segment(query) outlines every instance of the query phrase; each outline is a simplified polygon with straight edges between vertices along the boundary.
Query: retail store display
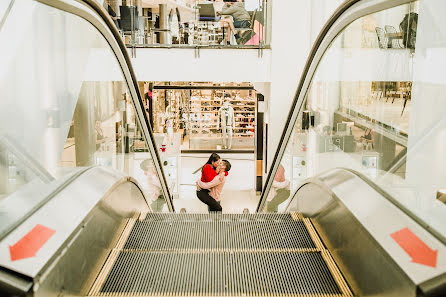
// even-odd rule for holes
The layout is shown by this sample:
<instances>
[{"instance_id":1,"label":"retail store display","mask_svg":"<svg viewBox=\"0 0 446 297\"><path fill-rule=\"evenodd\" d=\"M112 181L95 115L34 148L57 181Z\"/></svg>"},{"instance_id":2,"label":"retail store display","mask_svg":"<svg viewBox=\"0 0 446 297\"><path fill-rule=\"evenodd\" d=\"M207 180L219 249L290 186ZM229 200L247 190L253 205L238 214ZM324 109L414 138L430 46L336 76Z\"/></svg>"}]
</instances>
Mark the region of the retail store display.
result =
<instances>
[{"instance_id":1,"label":"retail store display","mask_svg":"<svg viewBox=\"0 0 446 297\"><path fill-rule=\"evenodd\" d=\"M189 121L190 119L190 149L215 149L223 143L224 148L236 149L254 148L255 123L256 101L254 95L248 91L244 90L240 91L216 90L192 90L190 114ZM223 100L226 93L227 99ZM225 106L225 100L227 103L227 109ZM229 117L226 121L226 115Z\"/></svg>"},{"instance_id":2,"label":"retail store display","mask_svg":"<svg viewBox=\"0 0 446 297\"><path fill-rule=\"evenodd\" d=\"M166 82L154 83L152 101L153 109L154 133L166 133L170 140L170 134L181 133L181 148L188 150L206 150L223 148L228 149L254 149L254 142L256 119L256 94L254 90L246 88L251 86L247 83L229 83L225 84L180 82L174 83ZM172 141L163 141L162 144L169 145ZM240 85L240 89L234 89ZM205 86L210 86L208 90Z\"/></svg>"}]
</instances>

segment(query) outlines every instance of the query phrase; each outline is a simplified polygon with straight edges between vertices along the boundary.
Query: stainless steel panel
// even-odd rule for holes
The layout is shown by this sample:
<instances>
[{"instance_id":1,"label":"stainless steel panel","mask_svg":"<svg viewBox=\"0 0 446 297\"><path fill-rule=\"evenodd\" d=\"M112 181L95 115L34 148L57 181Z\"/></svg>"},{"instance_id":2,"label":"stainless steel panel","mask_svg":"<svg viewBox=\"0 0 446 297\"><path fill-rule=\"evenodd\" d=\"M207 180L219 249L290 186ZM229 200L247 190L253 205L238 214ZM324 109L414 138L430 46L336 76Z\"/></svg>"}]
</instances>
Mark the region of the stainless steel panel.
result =
<instances>
[{"instance_id":1,"label":"stainless steel panel","mask_svg":"<svg viewBox=\"0 0 446 297\"><path fill-rule=\"evenodd\" d=\"M335 169L310 180L299 189L288 206L288 211L298 211L310 217L325 243L356 293L366 296L415 296L416 286L446 272L446 247L430 233L384 197L361 178L349 171L339 169ZM390 235L407 227L434 251L438 251L438 257L435 267L415 263L409 256L402 247L397 244Z\"/></svg>"},{"instance_id":2,"label":"stainless steel panel","mask_svg":"<svg viewBox=\"0 0 446 297\"><path fill-rule=\"evenodd\" d=\"M88 216L83 224L79 226L77 232L57 257L52 262L40 279L35 281L36 291L34 296L39 297L61 296L58 294L86 295L94 280L94 278L99 272L106 260L111 250L116 245L117 234L120 234L124 227L127 220L123 219L135 214L137 210L148 211L147 206L144 206L144 198L136 185L131 182L124 182L111 190L96 206Z\"/></svg>"},{"instance_id":3,"label":"stainless steel panel","mask_svg":"<svg viewBox=\"0 0 446 297\"><path fill-rule=\"evenodd\" d=\"M109 191L123 182L127 182L128 178L119 172L108 168L95 167L84 173L13 231L0 242L0 266L1 266L33 278L37 277L42 271L42 270L59 251L61 247L68 242L79 226L85 223L85 219L107 193L112 193ZM13 245L26 235L30 231L38 224L39 224L56 231L34 256L16 261L11 261L10 256L9 246ZM111 196L110 200L104 200L102 204L117 213L124 216L136 211L148 211L149 209L145 200L141 199L136 202L127 198L132 196L136 190L131 189L120 197Z\"/></svg>"},{"instance_id":4,"label":"stainless steel panel","mask_svg":"<svg viewBox=\"0 0 446 297\"><path fill-rule=\"evenodd\" d=\"M310 183L303 186L297 193L289 207L290 212L298 209L310 217L321 238L333 257L356 296L384 296L389 297L416 296L416 287L405 274L387 254L385 250L376 242L351 213L328 189L320 185ZM319 212L316 206L320 206Z\"/></svg>"},{"instance_id":5,"label":"stainless steel panel","mask_svg":"<svg viewBox=\"0 0 446 297\"><path fill-rule=\"evenodd\" d=\"M11 273L11 271L7 271L0 269L0 291L2 297L13 297L26 296L30 292L33 285L33 282L31 278L27 278L15 273Z\"/></svg>"}]
</instances>

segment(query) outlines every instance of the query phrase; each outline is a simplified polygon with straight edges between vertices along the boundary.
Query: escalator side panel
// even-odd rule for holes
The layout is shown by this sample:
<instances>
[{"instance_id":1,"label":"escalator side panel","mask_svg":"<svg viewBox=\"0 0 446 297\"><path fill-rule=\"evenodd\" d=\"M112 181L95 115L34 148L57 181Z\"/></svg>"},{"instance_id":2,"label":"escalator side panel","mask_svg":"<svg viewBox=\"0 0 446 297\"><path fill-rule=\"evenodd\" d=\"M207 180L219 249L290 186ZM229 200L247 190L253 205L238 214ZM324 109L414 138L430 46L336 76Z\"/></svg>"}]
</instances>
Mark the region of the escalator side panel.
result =
<instances>
[{"instance_id":1,"label":"escalator side panel","mask_svg":"<svg viewBox=\"0 0 446 297\"><path fill-rule=\"evenodd\" d=\"M86 294L94 279L89 279L90 274L96 276L105 262L112 247L116 245L117 236L122 231L126 219L135 215L137 210L150 210L139 187L118 172L103 168L94 167L76 179L49 202L43 206L18 228L10 233L1 244L5 245L17 242L17 238L21 238L30 230L25 227L33 227L37 223L50 228L55 231L53 236L41 247L35 255L14 261L9 258L9 253L3 255L1 266L9 265L12 272L19 268L25 271L27 267L30 274L20 273L31 279L33 288L31 296L47 297L60 296L60 292L70 295ZM121 207L124 202L126 207Z\"/></svg>"},{"instance_id":2,"label":"escalator side panel","mask_svg":"<svg viewBox=\"0 0 446 297\"><path fill-rule=\"evenodd\" d=\"M416 296L416 286L392 259L383 248L369 233L344 204L327 188L323 184L308 183L299 190L290 205L290 209L296 212L298 207L305 214L309 215L316 230L342 272L347 282L358 296L386 296L391 297ZM318 204L319 210L313 207Z\"/></svg>"}]
</instances>

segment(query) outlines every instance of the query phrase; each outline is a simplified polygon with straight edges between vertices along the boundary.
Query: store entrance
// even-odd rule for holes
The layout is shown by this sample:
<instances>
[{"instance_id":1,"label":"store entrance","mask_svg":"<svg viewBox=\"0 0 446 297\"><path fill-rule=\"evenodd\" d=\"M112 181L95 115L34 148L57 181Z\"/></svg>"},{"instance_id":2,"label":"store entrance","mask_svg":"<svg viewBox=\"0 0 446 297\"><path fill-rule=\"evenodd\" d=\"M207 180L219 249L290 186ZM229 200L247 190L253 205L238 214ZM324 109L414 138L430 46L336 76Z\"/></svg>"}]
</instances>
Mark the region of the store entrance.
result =
<instances>
[{"instance_id":1,"label":"store entrance","mask_svg":"<svg viewBox=\"0 0 446 297\"><path fill-rule=\"evenodd\" d=\"M197 188L196 182L201 176L201 169L212 153L217 153L222 160L229 160L231 167L221 197L221 204L224 212L240 212L247 208L254 212L258 199L256 192L257 172L256 168L257 114L257 94L251 83L180 82L144 82L144 94L146 110L154 131L155 141L164 165L164 171L170 184L174 199L174 204L177 209L185 208L187 212L207 212L207 206L198 199L196 193Z\"/></svg>"}]
</instances>

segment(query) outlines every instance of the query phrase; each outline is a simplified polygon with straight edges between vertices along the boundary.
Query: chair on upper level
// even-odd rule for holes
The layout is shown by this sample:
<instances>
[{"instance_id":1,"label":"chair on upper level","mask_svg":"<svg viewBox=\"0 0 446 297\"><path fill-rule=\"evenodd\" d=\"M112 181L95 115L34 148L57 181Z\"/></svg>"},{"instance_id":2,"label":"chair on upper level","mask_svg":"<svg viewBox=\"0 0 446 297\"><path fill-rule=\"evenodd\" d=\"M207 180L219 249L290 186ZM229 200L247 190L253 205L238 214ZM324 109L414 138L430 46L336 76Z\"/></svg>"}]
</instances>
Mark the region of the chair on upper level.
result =
<instances>
[{"instance_id":1,"label":"chair on upper level","mask_svg":"<svg viewBox=\"0 0 446 297\"><path fill-rule=\"evenodd\" d=\"M138 31L139 29L139 18L138 11L136 6L120 6L120 22L121 28L123 32L127 32Z\"/></svg>"},{"instance_id":2,"label":"chair on upper level","mask_svg":"<svg viewBox=\"0 0 446 297\"><path fill-rule=\"evenodd\" d=\"M388 48L388 42L385 31L381 28L379 27L375 27L375 30L377 35L379 48L386 49L384 48Z\"/></svg>"},{"instance_id":3,"label":"chair on upper level","mask_svg":"<svg viewBox=\"0 0 446 297\"><path fill-rule=\"evenodd\" d=\"M391 47L394 48L403 48L403 47L401 43L399 38L392 38L391 41ZM386 34L395 34L399 33L393 26L389 25L385 25L385 30Z\"/></svg>"}]
</instances>

